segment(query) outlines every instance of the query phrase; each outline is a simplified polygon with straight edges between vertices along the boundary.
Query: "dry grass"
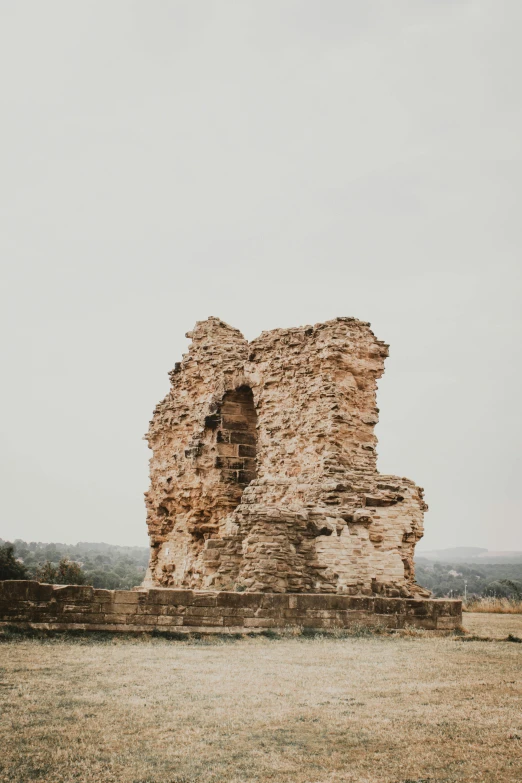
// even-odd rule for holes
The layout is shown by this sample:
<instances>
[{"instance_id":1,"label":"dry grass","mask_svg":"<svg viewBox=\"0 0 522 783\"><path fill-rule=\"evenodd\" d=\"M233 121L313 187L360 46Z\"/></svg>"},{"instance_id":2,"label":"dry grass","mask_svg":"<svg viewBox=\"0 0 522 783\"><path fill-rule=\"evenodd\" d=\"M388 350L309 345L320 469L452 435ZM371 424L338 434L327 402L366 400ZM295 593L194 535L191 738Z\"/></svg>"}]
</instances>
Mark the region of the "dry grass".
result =
<instances>
[{"instance_id":1,"label":"dry grass","mask_svg":"<svg viewBox=\"0 0 522 783\"><path fill-rule=\"evenodd\" d=\"M157 639L116 639L103 641L98 637L13 640L0 645L0 696L3 706L0 727L0 782L44 781L48 783L266 783L449 783L453 781L519 783L522 779L522 645L503 641L471 642L415 632L411 637L382 636L353 638L198 640L180 642ZM482 615L474 632L487 635L490 616Z\"/></svg>"},{"instance_id":2,"label":"dry grass","mask_svg":"<svg viewBox=\"0 0 522 783\"><path fill-rule=\"evenodd\" d=\"M510 635L522 638L522 614L503 614L481 613L466 613L463 617L463 626L469 633L482 636L498 639L505 639Z\"/></svg>"},{"instance_id":3,"label":"dry grass","mask_svg":"<svg viewBox=\"0 0 522 783\"><path fill-rule=\"evenodd\" d=\"M463 605L464 612L497 613L522 614L522 600L503 598L486 597L471 600Z\"/></svg>"}]
</instances>

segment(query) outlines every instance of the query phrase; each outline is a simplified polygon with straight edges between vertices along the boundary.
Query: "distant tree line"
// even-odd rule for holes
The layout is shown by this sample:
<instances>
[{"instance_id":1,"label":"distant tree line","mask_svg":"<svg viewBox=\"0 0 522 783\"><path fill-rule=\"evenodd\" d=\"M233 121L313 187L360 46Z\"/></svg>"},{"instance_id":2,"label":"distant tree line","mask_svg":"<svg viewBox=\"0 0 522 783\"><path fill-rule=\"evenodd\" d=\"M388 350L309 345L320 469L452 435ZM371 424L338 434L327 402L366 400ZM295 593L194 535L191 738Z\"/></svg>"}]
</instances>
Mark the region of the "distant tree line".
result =
<instances>
[{"instance_id":1,"label":"distant tree line","mask_svg":"<svg viewBox=\"0 0 522 783\"><path fill-rule=\"evenodd\" d=\"M434 597L480 597L488 597L522 599L522 563L482 564L432 562L419 557L416 561L416 581L433 592Z\"/></svg>"},{"instance_id":2,"label":"distant tree line","mask_svg":"<svg viewBox=\"0 0 522 783\"><path fill-rule=\"evenodd\" d=\"M11 543L0 540L0 579L35 579L42 582L61 584L85 584L108 589L128 589L140 585L143 580L148 562L149 550L145 547L127 547L98 543L79 543L74 546L56 543L26 542L18 539ZM522 600L522 563L482 564L433 562L423 558L416 558L416 579L418 583L432 591L435 597L486 597L509 598Z\"/></svg>"},{"instance_id":3,"label":"distant tree line","mask_svg":"<svg viewBox=\"0 0 522 783\"><path fill-rule=\"evenodd\" d=\"M7 542L0 539L0 580L9 579L35 579L42 582L58 584L85 584L107 589L128 589L140 585L143 580L148 562L149 550L145 547L129 547L117 546L101 543L80 543L73 545L56 543L28 542L18 539L13 542Z\"/></svg>"}]
</instances>

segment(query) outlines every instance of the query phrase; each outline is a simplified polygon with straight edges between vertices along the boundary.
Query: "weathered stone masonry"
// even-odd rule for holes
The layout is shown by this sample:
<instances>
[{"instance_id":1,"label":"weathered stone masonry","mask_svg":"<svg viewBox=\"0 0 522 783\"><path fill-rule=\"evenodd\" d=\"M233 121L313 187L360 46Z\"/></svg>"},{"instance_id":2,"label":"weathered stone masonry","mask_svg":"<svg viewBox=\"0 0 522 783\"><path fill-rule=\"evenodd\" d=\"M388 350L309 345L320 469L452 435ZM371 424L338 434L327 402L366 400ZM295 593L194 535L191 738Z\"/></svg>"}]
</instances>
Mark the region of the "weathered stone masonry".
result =
<instances>
[{"instance_id":1,"label":"weathered stone masonry","mask_svg":"<svg viewBox=\"0 0 522 783\"><path fill-rule=\"evenodd\" d=\"M376 465L377 381L383 372L389 346L376 339L368 323L342 317L322 324L266 332L250 343L235 329L213 317L195 326L189 351L170 374L171 390L155 409L147 437L152 453L150 464L151 485L146 497L151 556L144 586L261 593L340 593L356 596L420 597L430 595L414 581L413 549L423 533L424 492L408 479L378 474Z\"/></svg>"},{"instance_id":2,"label":"weathered stone masonry","mask_svg":"<svg viewBox=\"0 0 522 783\"><path fill-rule=\"evenodd\" d=\"M395 628L413 627L446 632L460 626L461 616L461 601L346 596L340 595L243 593L165 589L130 591L113 591L84 586L65 586L41 584L31 581L0 581L0 624L41 629L103 631L135 633L158 631L188 633L251 633L265 629L310 628L324 631L361 625Z\"/></svg>"}]
</instances>

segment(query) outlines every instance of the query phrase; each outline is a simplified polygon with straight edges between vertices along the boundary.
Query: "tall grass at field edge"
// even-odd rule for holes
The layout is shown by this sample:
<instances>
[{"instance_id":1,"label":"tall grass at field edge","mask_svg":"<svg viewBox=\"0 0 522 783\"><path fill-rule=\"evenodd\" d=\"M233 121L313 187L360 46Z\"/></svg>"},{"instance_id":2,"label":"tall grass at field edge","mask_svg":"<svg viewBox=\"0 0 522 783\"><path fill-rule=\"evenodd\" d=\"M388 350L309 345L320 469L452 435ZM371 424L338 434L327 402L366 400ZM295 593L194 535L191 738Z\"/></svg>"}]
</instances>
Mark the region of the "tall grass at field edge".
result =
<instances>
[{"instance_id":1,"label":"tall grass at field edge","mask_svg":"<svg viewBox=\"0 0 522 783\"><path fill-rule=\"evenodd\" d=\"M518 599L486 597L482 598L473 598L463 603L463 611L468 612L499 613L504 614L522 614L522 600Z\"/></svg>"}]
</instances>

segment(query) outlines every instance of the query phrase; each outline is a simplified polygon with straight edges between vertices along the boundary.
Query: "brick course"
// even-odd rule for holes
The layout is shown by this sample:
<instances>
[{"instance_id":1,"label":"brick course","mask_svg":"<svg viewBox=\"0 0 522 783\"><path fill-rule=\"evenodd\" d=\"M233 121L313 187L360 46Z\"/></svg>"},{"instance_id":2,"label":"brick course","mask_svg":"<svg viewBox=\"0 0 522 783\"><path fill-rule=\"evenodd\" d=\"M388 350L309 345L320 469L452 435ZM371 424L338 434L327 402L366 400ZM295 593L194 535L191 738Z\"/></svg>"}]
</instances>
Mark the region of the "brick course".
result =
<instances>
[{"instance_id":1,"label":"brick course","mask_svg":"<svg viewBox=\"0 0 522 783\"><path fill-rule=\"evenodd\" d=\"M194 633L251 632L292 627L325 630L348 628L355 624L377 625L392 628L413 627L446 631L459 627L462 620L462 601L353 596L333 594L283 594L179 590L159 588L133 591L106 590L83 586L61 586L21 580L0 582L0 624L62 630L101 630L121 632L150 632L154 630Z\"/></svg>"}]
</instances>

